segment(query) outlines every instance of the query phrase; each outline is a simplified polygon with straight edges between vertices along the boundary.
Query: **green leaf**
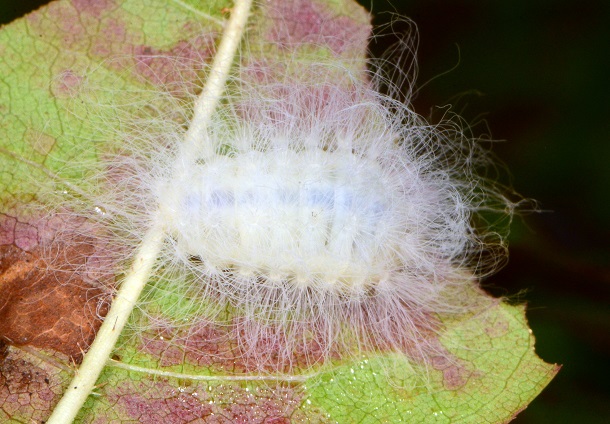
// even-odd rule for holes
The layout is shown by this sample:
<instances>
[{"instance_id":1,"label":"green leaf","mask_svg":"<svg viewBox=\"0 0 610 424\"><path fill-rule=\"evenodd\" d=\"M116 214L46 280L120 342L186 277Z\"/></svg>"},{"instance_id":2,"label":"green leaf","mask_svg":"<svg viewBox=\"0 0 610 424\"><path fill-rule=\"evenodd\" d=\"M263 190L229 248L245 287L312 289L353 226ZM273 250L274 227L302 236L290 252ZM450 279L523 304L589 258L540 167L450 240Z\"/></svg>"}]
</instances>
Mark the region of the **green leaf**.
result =
<instances>
[{"instance_id":1,"label":"green leaf","mask_svg":"<svg viewBox=\"0 0 610 424\"><path fill-rule=\"evenodd\" d=\"M44 201L43 182L52 180L53 190L65 190L60 181L77 181L97 159L92 143L100 134L83 120L83 115L71 112L84 78L93 68L100 87L112 83L111 90L143 90L155 85L155 77L165 74L163 55L187 62L212 50L221 33L229 1L141 0L111 1L59 0L1 29L0 34L0 251L2 259L0 286L0 338L9 346L0 345L0 422L40 422L48 417L67 385L74 369L72 362L97 325L95 310L103 290L83 290L83 279L73 279L67 286L56 279L39 278L40 243L56 229L37 205ZM252 378L246 381L233 378L240 365L228 346L204 346L211 356L194 358L184 346L175 345L158 333L126 334L99 380L95 396L90 396L77 422L191 422L198 419L223 422L508 422L535 397L557 372L557 367L543 363L533 352L533 341L521 308L497 303L482 313L457 319L444 318L440 348L448 352L424 371L399 354L368 354L357 360L343 360L309 374L295 375L294 381ZM299 67L328 58L359 73L366 65L366 47L370 29L366 12L350 0L295 0L260 3L249 25L248 52L241 61L279 61L288 54L299 56ZM149 293L147 310L189 317L191 304L172 288L169 294ZM35 314L34 304L47 311L25 329L10 323L26 321ZM156 54L160 57L139 73L137 57ZM17 285L29 287L21 297L14 295ZM47 293L38 304L30 299L38 293ZM143 317L134 313L133 324ZM17 341L15 334L28 335Z\"/></svg>"},{"instance_id":2,"label":"green leaf","mask_svg":"<svg viewBox=\"0 0 610 424\"><path fill-rule=\"evenodd\" d=\"M323 407L336 422L379 422L472 423L499 423L509 421L532 400L553 377L559 368L543 363L534 353L532 336L528 330L523 308L499 303L483 313L462 320L447 322L441 343L452 354L453 360L449 361L440 358L433 366L427 381L413 371L403 356L379 356L343 366L308 383L311 387L308 391L311 403ZM388 382L387 374L393 376Z\"/></svg>"}]
</instances>

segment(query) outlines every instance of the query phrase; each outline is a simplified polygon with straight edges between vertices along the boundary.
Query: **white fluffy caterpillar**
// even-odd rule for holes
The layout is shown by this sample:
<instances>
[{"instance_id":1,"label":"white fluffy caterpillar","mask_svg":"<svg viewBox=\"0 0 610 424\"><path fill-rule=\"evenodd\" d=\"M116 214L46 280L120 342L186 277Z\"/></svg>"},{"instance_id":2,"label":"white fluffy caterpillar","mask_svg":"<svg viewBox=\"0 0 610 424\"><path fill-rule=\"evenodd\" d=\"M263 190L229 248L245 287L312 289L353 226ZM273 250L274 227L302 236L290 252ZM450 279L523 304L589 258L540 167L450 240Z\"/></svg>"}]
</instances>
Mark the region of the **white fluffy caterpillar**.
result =
<instances>
[{"instance_id":1,"label":"white fluffy caterpillar","mask_svg":"<svg viewBox=\"0 0 610 424\"><path fill-rule=\"evenodd\" d=\"M475 311L487 298L474 294L475 278L490 270L482 254L501 240L474 227L478 211L504 202L474 171L488 162L484 152L453 123L431 126L405 105L375 90L376 80L363 82L346 69L329 64L316 64L305 77L285 73L281 84L263 84L251 78L263 66L259 61L254 70L243 64L238 75L228 82L229 90L195 144L183 143L190 112L189 90L156 95L149 113L129 98L128 106L112 104L110 110L120 113L124 129L117 139L120 154L110 159L111 166L101 174L113 190L102 190L96 200L109 214L91 217L112 233L110 243L123 255L141 243L141 235L152 226L164 228L156 268L143 302L163 303L161 310L143 307L144 317L136 324L138 333L148 328L172 333L173 342L186 351L202 328L213 328L216 341L232 340L238 347L232 354L243 357L245 372L286 372L369 350L398 350L425 362L432 355L439 354L435 335L439 329L438 314L460 314ZM199 355L210 355L202 348Z\"/></svg>"},{"instance_id":2,"label":"white fluffy caterpillar","mask_svg":"<svg viewBox=\"0 0 610 424\"><path fill-rule=\"evenodd\" d=\"M357 304L367 316L381 312L369 308L369 303L388 302L382 313L399 320L401 309L411 313L459 311L462 300L445 298L446 288L464 279L464 264L481 246L470 221L472 213L481 206L480 185L471 179L468 161L477 160L463 144L458 148L437 129L423 123L407 109L347 76L342 83L293 84L289 97L258 87L240 86L240 98L234 98L211 122L206 140L196 148L178 149L168 162L180 164L178 169L159 177L155 193L174 245L173 253L201 278L202 290L234 302L239 309L257 309L259 316L283 323L286 315L306 320L335 334L341 326L335 315L344 309L352 310ZM397 327L414 331L406 322ZM320 73L332 71L321 66ZM155 169L171 169L166 164Z\"/></svg>"},{"instance_id":3,"label":"white fluffy caterpillar","mask_svg":"<svg viewBox=\"0 0 610 424\"><path fill-rule=\"evenodd\" d=\"M85 206L72 208L100 225L117 253L112 262L134 263L123 284L136 280L150 285L142 303L144 325L163 327L180 347L189 352L205 328L205 343L230 343L235 360L243 358L245 375L261 372L286 375L328 361L377 350L402 352L423 363L435 352L442 354L435 337L439 329L438 315L469 313L486 301L483 296L473 296L476 278L487 265L480 258L494 237L474 225L476 213L504 200L473 173L487 161L480 148L453 124L430 126L404 104L377 92L377 76L368 82L335 64L308 65L305 75L260 63L242 65L218 107L221 91L208 95L202 119L192 85L172 83L164 93L137 93L119 105L107 105L120 117L121 127L107 130L113 145L102 155L107 165L95 177L102 186ZM112 309L126 309L136 302L139 292L128 296L118 295ZM285 75L271 83L257 77L262 74ZM166 294L161 307L147 309L146 301L156 302ZM199 355L223 355L202 347ZM83 367L100 359L86 356ZM112 310L105 322L115 323L115 316ZM100 329L100 336L121 326Z\"/></svg>"}]
</instances>

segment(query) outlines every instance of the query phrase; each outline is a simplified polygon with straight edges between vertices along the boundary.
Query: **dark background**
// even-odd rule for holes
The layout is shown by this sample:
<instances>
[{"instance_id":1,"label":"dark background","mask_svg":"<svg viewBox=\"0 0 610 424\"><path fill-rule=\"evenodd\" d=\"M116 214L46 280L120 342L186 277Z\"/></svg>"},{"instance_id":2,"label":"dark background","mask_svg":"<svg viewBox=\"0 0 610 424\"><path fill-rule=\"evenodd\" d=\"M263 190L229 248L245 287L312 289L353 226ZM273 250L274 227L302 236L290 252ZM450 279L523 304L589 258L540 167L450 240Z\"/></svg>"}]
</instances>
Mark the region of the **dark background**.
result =
<instances>
[{"instance_id":1,"label":"dark background","mask_svg":"<svg viewBox=\"0 0 610 424\"><path fill-rule=\"evenodd\" d=\"M376 0L373 4L374 24L390 22L394 11L413 20L419 29L419 87L423 85L415 100L415 110L428 116L434 105L450 104L469 122L480 122L474 131L484 132L488 129L495 140L492 151L510 170L512 186L524 196L536 199L542 212L525 214L515 219L510 238L510 259L506 267L483 283L490 292L528 303L528 319L536 339L536 351L546 362L563 364L562 370L543 392L514 422L519 423L610 423L610 82L610 1L546 0L476 1L470 0L406 0L390 3ZM409 25L395 21L392 28L398 33L409 29ZM385 47L372 44L377 55ZM367 7L371 1L360 0Z\"/></svg>"},{"instance_id":2,"label":"dark background","mask_svg":"<svg viewBox=\"0 0 610 424\"><path fill-rule=\"evenodd\" d=\"M538 200L541 213L528 213L515 219L510 238L510 262L499 273L483 282L492 293L527 303L529 323L536 337L536 351L546 362L563 364L563 369L544 391L513 423L610 423L610 222L610 0L512 0L508 1L442 0L397 0L393 2L359 0L373 12L375 26L386 24L398 15L412 19L417 25L419 33L419 89L414 106L421 115L428 116L435 105L451 105L470 123L479 123L474 129L475 134L490 133L495 140L492 151L510 169L510 183L520 194ZM0 0L0 23L5 23L47 2L31 0ZM371 44L374 56L383 53L392 41L391 35ZM412 28L405 22L395 21L392 27L397 36L402 36Z\"/></svg>"}]
</instances>

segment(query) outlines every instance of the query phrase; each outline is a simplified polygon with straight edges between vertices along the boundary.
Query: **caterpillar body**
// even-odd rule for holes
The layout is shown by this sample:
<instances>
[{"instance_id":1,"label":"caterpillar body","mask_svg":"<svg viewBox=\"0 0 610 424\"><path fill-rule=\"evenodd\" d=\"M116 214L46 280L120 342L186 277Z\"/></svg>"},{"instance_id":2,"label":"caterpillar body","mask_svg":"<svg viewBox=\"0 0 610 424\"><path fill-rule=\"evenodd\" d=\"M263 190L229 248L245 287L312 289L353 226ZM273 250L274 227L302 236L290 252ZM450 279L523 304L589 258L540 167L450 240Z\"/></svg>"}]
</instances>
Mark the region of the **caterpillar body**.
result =
<instances>
[{"instance_id":1,"label":"caterpillar body","mask_svg":"<svg viewBox=\"0 0 610 424\"><path fill-rule=\"evenodd\" d=\"M368 349L395 349L425 361L437 350L438 314L460 314L478 309L487 297L473 294L476 273L485 268L480 254L490 247L489 235L476 230L473 219L479 210L504 200L474 170L488 161L482 149L452 122L431 126L402 103L377 91L378 73L365 80L333 64L316 64L317 81L286 73L281 84L266 84L253 77L262 67L258 62L256 72L243 65L239 74L230 80L228 94L213 116L201 140L194 144L184 144L185 123L189 120L192 88L185 85L178 95L174 87L145 101L130 92L126 101L109 105L109 112L120 115L123 131L109 130L118 154L109 155L96 179L113 188L99 191L94 214L83 213L100 224L121 256L112 260L121 264L153 222L160 222L166 234L148 294L157 301L160 292L168 294L163 311L143 309L147 329L160 325L184 346L203 328L214 328L215 337L232 340L250 370L291 371L293 364L309 366L334 358L359 354ZM159 205L152 211L146 205Z\"/></svg>"},{"instance_id":2,"label":"caterpillar body","mask_svg":"<svg viewBox=\"0 0 610 424\"><path fill-rule=\"evenodd\" d=\"M51 267L72 274L113 296L112 304L81 365L48 423L72 422L119 341L129 357L124 368L164 375L138 366L149 353L159 365L202 366L210 380L305 381L328 366L371 353L397 353L424 367L456 361L440 341L444 319L474 313L496 302L478 289L477 280L495 269L504 254L504 239L481 213L492 211L509 218L515 205L503 196L498 185L484 176L491 162L483 147L455 119L432 125L410 109L411 87L404 92L387 80L385 70L371 61L367 72L360 50L342 56L351 34L320 36L319 42L327 47L316 50L314 40L296 26L297 42L270 27L272 21L281 21L283 12L267 23L254 40L273 43L272 51L252 45L256 55L235 53L250 46L243 38L252 0L239 0L231 11L216 50L214 33L192 34L192 25L182 27L193 36L159 55L151 48L138 46L129 55L104 62L85 77L65 68L53 88L54 102L67 106L69 113L59 113L66 128L57 157L47 154L43 159L53 165L75 159L57 173L24 157L21 161L40 170L52 183L36 195L57 219L41 239ZM19 160L17 152L0 152Z\"/></svg>"},{"instance_id":3,"label":"caterpillar body","mask_svg":"<svg viewBox=\"0 0 610 424\"><path fill-rule=\"evenodd\" d=\"M130 322L132 334L147 340L159 333L168 344L203 357L223 357L222 363L240 363L236 371L287 373L376 350L398 351L425 365L433 355L446 355L438 340L443 315L468 314L490 303L490 298L477 290L477 278L492 271L504 252L503 238L478 218L481 211L494 210L509 217L513 207L495 183L482 176L491 163L484 149L455 119L432 125L409 108L411 88L404 92L385 78L386 70L372 62L366 71L360 58L354 63L344 59L291 55L278 49L268 61L263 54L239 59L230 74L219 103L193 142L184 142L195 119L197 99L215 72L204 37L199 35L173 55L152 53L110 60L79 79L66 97L71 116L91 125L82 144L84 151L73 156L92 163L72 163L75 177L52 185L49 202L66 221L76 218L77 224L55 234L59 245L94 239L97 250L80 270L90 280L127 279L152 228L158 228L162 237L137 312Z\"/></svg>"}]
</instances>

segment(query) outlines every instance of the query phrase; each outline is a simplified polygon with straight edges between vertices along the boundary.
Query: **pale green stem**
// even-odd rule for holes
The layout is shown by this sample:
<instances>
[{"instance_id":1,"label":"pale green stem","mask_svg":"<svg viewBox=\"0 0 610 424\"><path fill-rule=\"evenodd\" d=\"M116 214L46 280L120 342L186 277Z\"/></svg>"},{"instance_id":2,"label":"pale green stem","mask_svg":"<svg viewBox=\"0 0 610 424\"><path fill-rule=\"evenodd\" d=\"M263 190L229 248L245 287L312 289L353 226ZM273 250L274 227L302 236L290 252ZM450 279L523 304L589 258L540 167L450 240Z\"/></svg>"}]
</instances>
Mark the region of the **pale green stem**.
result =
<instances>
[{"instance_id":1,"label":"pale green stem","mask_svg":"<svg viewBox=\"0 0 610 424\"><path fill-rule=\"evenodd\" d=\"M110 359L106 365L127 370L131 372L137 372L151 375L174 378L183 380L202 381L216 382L239 381L267 381L304 382L319 375L321 373L301 374L292 375L290 374L277 374L255 375L211 375L189 374L146 368L124 363Z\"/></svg>"},{"instance_id":2,"label":"pale green stem","mask_svg":"<svg viewBox=\"0 0 610 424\"><path fill-rule=\"evenodd\" d=\"M208 21L212 22L219 25L224 26L224 21L202 11L196 8L181 0L172 0L183 8L190 11L196 15L201 17Z\"/></svg>"},{"instance_id":3,"label":"pale green stem","mask_svg":"<svg viewBox=\"0 0 610 424\"><path fill-rule=\"evenodd\" d=\"M194 106L193 119L186 133L185 144L187 148L198 147L205 139L205 135L209 121L223 95L229 72L246 26L247 20L251 6L253 0L237 0L234 7L231 11L231 18L223 35L222 40L216 53L205 85L200 96L196 101Z\"/></svg>"},{"instance_id":4,"label":"pale green stem","mask_svg":"<svg viewBox=\"0 0 610 424\"><path fill-rule=\"evenodd\" d=\"M132 264L129 272L119 289L108 313L93 342L69 386L48 420L46 424L71 424L91 392L115 345L143 289L150 277L151 272L158 257L165 237L165 229L156 218L145 236ZM252 2L252 0L236 0L236 1L203 90L196 102L192 121L185 139L185 143L192 146L202 141L210 119L222 95L229 72L245 29Z\"/></svg>"},{"instance_id":5,"label":"pale green stem","mask_svg":"<svg viewBox=\"0 0 610 424\"><path fill-rule=\"evenodd\" d=\"M148 231L136 256L127 277L122 283L120 288L105 319L74 377L46 424L71 424L94 387L96 381L112 351L120 334L130 315L142 290L149 278L152 268L159 253L165 235L162 227L156 225Z\"/></svg>"}]
</instances>

